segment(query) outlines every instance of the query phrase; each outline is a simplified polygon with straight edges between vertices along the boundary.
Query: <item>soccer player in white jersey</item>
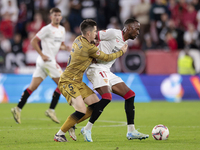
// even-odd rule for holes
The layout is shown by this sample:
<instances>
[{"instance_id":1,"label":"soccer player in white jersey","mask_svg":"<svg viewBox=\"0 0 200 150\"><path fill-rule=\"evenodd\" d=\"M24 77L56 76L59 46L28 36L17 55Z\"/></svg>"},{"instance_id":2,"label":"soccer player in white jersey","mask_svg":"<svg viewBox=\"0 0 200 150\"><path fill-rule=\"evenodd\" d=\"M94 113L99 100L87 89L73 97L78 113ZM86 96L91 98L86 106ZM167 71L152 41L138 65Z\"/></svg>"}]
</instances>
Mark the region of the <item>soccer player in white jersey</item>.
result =
<instances>
[{"instance_id":1,"label":"soccer player in white jersey","mask_svg":"<svg viewBox=\"0 0 200 150\"><path fill-rule=\"evenodd\" d=\"M85 140L89 142L92 142L91 134L91 130L94 123L98 118L102 112L105 107L109 104L112 99L111 91L116 94L124 98L125 100L125 109L127 120L127 134L126 136L128 140L135 139L145 139L150 136L139 132L135 129L134 122L135 110L134 103L135 93L124 83L122 79L111 72L110 69L115 60L108 62L97 60L97 63L94 63L89 66L86 73L88 78L91 82L93 84L93 88L101 95L102 99L96 105L87 125L80 130L83 135ZM98 39L100 42L98 46L101 51L108 54L119 51L120 47L127 43L127 40L130 39L134 40L139 34L140 24L137 20L133 19L129 19L125 21L123 30L111 29L103 30L98 32Z\"/></svg>"},{"instance_id":2,"label":"soccer player in white jersey","mask_svg":"<svg viewBox=\"0 0 200 150\"><path fill-rule=\"evenodd\" d=\"M64 27L60 25L61 19L62 21L61 11L57 8L52 8L50 11L50 15L51 23L42 28L36 35L32 40L31 43L34 48L39 54L39 55L36 62L36 69L33 74L32 80L28 88L23 92L20 100L17 106L11 109L14 118L17 123L21 123L20 117L21 115L21 111L24 106L26 103L28 98L37 88L46 77L49 76L53 79L56 84L58 84L59 79L62 72L62 70L60 66L56 63L55 57L59 50L60 49L71 51L70 50L64 43L65 39L65 31ZM51 103L49 109L45 111L46 116L50 117L54 122L59 123L61 122L57 119L57 118L54 110L58 102L61 93L60 92L58 88L56 88L53 94ZM40 40L42 49L40 49L39 42Z\"/></svg>"}]
</instances>

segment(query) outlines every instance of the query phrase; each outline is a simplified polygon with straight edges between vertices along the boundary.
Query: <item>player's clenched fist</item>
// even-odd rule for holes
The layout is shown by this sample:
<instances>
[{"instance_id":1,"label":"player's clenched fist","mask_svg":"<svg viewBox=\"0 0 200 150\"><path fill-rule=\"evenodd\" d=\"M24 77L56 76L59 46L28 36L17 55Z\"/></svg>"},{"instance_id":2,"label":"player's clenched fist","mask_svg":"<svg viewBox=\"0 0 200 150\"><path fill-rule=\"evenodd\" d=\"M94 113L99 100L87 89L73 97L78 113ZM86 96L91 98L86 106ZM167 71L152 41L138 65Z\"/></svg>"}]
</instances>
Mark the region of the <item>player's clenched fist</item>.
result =
<instances>
[{"instance_id":1,"label":"player's clenched fist","mask_svg":"<svg viewBox=\"0 0 200 150\"><path fill-rule=\"evenodd\" d=\"M124 54L127 50L128 46L126 43L125 45L123 45L121 49L123 52Z\"/></svg>"}]
</instances>

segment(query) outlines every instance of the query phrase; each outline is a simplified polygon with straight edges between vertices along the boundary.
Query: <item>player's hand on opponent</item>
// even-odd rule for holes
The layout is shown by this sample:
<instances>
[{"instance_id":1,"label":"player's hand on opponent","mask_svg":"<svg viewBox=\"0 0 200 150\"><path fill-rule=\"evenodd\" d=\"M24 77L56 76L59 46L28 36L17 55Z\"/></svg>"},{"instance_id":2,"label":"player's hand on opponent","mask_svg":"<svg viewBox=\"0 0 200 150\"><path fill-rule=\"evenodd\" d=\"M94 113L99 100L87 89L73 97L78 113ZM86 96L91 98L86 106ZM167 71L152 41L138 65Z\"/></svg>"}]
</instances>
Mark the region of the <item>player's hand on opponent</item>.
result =
<instances>
[{"instance_id":1,"label":"player's hand on opponent","mask_svg":"<svg viewBox=\"0 0 200 150\"><path fill-rule=\"evenodd\" d=\"M92 60L92 63L97 63L97 61L94 57Z\"/></svg>"},{"instance_id":2,"label":"player's hand on opponent","mask_svg":"<svg viewBox=\"0 0 200 150\"><path fill-rule=\"evenodd\" d=\"M51 61L48 56L47 56L43 54L41 56L44 62L49 61Z\"/></svg>"},{"instance_id":3,"label":"player's hand on opponent","mask_svg":"<svg viewBox=\"0 0 200 150\"><path fill-rule=\"evenodd\" d=\"M124 53L126 53L128 46L126 43L125 45L123 45L121 49L123 52Z\"/></svg>"}]
</instances>

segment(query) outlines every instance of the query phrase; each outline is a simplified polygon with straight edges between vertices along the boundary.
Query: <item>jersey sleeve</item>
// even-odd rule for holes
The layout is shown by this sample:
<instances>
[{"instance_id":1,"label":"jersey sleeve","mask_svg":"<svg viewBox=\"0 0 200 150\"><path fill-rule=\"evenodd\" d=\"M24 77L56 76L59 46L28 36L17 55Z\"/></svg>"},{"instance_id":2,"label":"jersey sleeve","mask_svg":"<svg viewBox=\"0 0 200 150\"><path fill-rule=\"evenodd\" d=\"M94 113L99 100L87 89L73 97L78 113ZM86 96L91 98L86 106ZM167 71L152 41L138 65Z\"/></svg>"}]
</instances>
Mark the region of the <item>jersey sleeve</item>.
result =
<instances>
[{"instance_id":1,"label":"jersey sleeve","mask_svg":"<svg viewBox=\"0 0 200 150\"><path fill-rule=\"evenodd\" d=\"M115 38L116 38L116 34L117 30L115 29L109 29L105 30L100 30L98 33L98 40L101 41L106 41L111 40Z\"/></svg>"},{"instance_id":2,"label":"jersey sleeve","mask_svg":"<svg viewBox=\"0 0 200 150\"><path fill-rule=\"evenodd\" d=\"M48 28L46 27L48 26L46 26L42 28L36 35L40 40L46 37L49 33L50 32Z\"/></svg>"},{"instance_id":3,"label":"jersey sleeve","mask_svg":"<svg viewBox=\"0 0 200 150\"><path fill-rule=\"evenodd\" d=\"M108 62L113 60L123 55L123 51L121 50L115 53L110 54L106 54L102 51L101 51L95 46L93 47L89 50L88 49L89 55L90 57L105 61L107 61Z\"/></svg>"}]
</instances>

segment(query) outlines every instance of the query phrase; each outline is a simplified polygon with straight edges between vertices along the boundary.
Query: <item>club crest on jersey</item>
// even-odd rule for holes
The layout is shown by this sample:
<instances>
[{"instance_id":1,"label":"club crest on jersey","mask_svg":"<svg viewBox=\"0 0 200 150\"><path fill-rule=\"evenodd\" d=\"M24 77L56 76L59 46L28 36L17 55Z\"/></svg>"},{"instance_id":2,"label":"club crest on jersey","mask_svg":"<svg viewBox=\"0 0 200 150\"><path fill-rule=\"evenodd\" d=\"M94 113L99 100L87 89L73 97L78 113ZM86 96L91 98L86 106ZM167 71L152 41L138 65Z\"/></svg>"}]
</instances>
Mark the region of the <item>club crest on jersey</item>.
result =
<instances>
[{"instance_id":1,"label":"club crest on jersey","mask_svg":"<svg viewBox=\"0 0 200 150\"><path fill-rule=\"evenodd\" d=\"M99 49L96 53L96 55L100 55L100 51Z\"/></svg>"},{"instance_id":2,"label":"club crest on jersey","mask_svg":"<svg viewBox=\"0 0 200 150\"><path fill-rule=\"evenodd\" d=\"M117 44L119 41L119 39L116 39Z\"/></svg>"},{"instance_id":3,"label":"club crest on jersey","mask_svg":"<svg viewBox=\"0 0 200 150\"><path fill-rule=\"evenodd\" d=\"M102 79L107 83L108 83L108 79Z\"/></svg>"}]
</instances>

